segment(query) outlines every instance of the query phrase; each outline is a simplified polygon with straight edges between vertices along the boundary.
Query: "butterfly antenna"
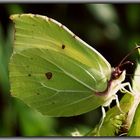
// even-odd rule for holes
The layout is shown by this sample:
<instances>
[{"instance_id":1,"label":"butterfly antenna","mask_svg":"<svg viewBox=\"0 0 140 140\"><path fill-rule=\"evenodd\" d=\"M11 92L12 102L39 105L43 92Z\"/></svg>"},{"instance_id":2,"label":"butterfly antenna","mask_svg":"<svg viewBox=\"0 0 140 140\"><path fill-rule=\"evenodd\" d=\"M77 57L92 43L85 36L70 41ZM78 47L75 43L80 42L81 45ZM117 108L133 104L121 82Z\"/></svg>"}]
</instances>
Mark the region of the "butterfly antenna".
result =
<instances>
[{"instance_id":1,"label":"butterfly antenna","mask_svg":"<svg viewBox=\"0 0 140 140\"><path fill-rule=\"evenodd\" d=\"M128 64L134 65L134 63L130 61L125 61L125 62L120 65L122 66Z\"/></svg>"},{"instance_id":2,"label":"butterfly antenna","mask_svg":"<svg viewBox=\"0 0 140 140\"><path fill-rule=\"evenodd\" d=\"M133 49L132 50L132 51L125 56L119 64L118 67L122 67L121 66L129 63L133 65L134 64L130 61L123 62L126 60L127 56L128 57L138 49L140 48L140 46L137 47Z\"/></svg>"}]
</instances>

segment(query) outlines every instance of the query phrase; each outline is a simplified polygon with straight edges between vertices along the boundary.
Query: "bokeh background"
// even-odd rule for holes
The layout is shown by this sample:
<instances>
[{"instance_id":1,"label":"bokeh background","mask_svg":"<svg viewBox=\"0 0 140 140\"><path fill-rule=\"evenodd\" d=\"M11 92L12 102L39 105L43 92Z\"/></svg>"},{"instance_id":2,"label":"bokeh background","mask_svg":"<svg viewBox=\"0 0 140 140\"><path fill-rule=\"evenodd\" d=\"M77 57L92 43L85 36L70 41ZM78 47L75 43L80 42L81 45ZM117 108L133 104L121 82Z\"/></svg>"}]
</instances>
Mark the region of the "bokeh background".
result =
<instances>
[{"instance_id":1,"label":"bokeh background","mask_svg":"<svg viewBox=\"0 0 140 140\"><path fill-rule=\"evenodd\" d=\"M78 36L97 50L109 61L112 66L116 66L123 58L126 54L130 52L132 48L136 47L136 43L138 46L140 42L140 4L50 4L44 3L40 4L38 3L36 4L0 4L0 136L70 136L73 132L78 131L82 134L88 133L99 121L101 117L101 113L100 108L85 114L73 117L62 117L58 118L43 116L38 112L31 109L21 101L10 96L10 84L8 80L8 63L12 52L13 42L13 25L9 19L9 15L17 13L32 13L44 15L53 18L66 26ZM131 80L135 66L126 65L125 68L128 74L127 80ZM133 61L136 56L136 53L127 59Z\"/></svg>"}]
</instances>

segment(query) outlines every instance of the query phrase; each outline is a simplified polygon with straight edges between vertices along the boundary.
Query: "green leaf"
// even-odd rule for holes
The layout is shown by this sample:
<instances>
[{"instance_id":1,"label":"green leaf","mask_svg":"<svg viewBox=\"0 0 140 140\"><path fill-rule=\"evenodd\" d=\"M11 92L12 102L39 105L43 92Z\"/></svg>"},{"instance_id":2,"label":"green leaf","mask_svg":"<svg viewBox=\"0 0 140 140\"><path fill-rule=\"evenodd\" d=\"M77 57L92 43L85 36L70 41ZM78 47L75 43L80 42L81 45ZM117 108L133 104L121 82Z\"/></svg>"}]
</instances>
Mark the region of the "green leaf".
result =
<instances>
[{"instance_id":1,"label":"green leaf","mask_svg":"<svg viewBox=\"0 0 140 140\"><path fill-rule=\"evenodd\" d=\"M139 107L137 107L133 121L131 127L129 131L128 136L140 136L140 102L138 106Z\"/></svg>"},{"instance_id":2,"label":"green leaf","mask_svg":"<svg viewBox=\"0 0 140 140\"><path fill-rule=\"evenodd\" d=\"M100 132L99 129L100 123L87 135L89 136L114 136L119 135L124 133L126 133L122 131L127 128L125 128L126 126L125 121L127 117L127 113L128 113L130 108L132 107L134 99L133 96L128 93L126 93L123 97L120 102L120 107L123 112L123 113L119 110L117 106L115 106L107 111L106 116L104 119L104 121L100 129Z\"/></svg>"},{"instance_id":3,"label":"green leaf","mask_svg":"<svg viewBox=\"0 0 140 140\"><path fill-rule=\"evenodd\" d=\"M134 97L135 97L133 108L132 108L130 113L128 114L130 118L128 121L130 122L131 120L132 124L131 127L129 131L128 136L140 136L140 130L139 132L140 124L139 118L140 116L140 84L139 86L140 80L140 76L139 78L140 70L140 61L138 61L136 70L135 71L134 77L133 80L133 89L135 93ZM138 50L139 52L140 55L140 49Z\"/></svg>"}]
</instances>

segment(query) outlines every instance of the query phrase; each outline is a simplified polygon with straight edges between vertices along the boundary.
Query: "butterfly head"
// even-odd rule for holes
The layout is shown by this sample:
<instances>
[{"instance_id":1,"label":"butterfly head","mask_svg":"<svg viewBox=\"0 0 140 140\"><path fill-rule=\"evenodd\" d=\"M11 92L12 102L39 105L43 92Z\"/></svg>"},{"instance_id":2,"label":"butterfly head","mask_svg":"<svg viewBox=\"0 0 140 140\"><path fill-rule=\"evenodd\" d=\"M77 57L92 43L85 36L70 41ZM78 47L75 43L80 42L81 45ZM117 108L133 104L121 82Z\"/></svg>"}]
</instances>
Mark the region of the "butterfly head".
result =
<instances>
[{"instance_id":1,"label":"butterfly head","mask_svg":"<svg viewBox=\"0 0 140 140\"><path fill-rule=\"evenodd\" d=\"M121 75L125 75L126 75L126 70L123 66L127 64L132 65L134 65L134 63L130 61L125 61L124 63L120 64L112 70L111 76L111 80L121 79L120 78L121 76L124 77L126 77ZM121 81L123 81L123 78L122 79ZM124 78L124 79L125 79L126 78Z\"/></svg>"},{"instance_id":2,"label":"butterfly head","mask_svg":"<svg viewBox=\"0 0 140 140\"><path fill-rule=\"evenodd\" d=\"M111 79L113 79L114 80L119 78L120 76L121 74L122 76L123 71L125 71L124 67L123 66L127 64L133 65L133 62L129 61L125 61L124 63L120 64L112 70Z\"/></svg>"},{"instance_id":3,"label":"butterfly head","mask_svg":"<svg viewBox=\"0 0 140 140\"><path fill-rule=\"evenodd\" d=\"M138 47L134 48L131 52L126 55L118 65L118 66L113 69L111 76L111 80L116 80L117 79L122 75L123 71L125 71L123 66L127 64L129 64L133 65L134 64L130 61L125 61L130 55L138 49L140 49L140 46L136 46Z\"/></svg>"},{"instance_id":4,"label":"butterfly head","mask_svg":"<svg viewBox=\"0 0 140 140\"><path fill-rule=\"evenodd\" d=\"M121 71L119 67L115 67L112 72L111 77L112 80L118 79L122 73L122 69Z\"/></svg>"}]
</instances>

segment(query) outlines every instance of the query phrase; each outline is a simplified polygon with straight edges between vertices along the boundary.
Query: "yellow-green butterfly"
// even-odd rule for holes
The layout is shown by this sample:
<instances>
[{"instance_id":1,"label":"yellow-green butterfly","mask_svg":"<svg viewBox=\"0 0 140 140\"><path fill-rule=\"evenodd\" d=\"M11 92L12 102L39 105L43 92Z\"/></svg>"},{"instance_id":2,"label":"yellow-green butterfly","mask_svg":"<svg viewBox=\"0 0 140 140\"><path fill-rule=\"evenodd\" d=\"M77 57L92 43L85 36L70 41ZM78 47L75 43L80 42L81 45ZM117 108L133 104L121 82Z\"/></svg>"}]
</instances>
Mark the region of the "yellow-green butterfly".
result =
<instances>
[{"instance_id":1,"label":"yellow-green butterfly","mask_svg":"<svg viewBox=\"0 0 140 140\"><path fill-rule=\"evenodd\" d=\"M124 81L126 72L120 70L120 67L116 67L115 69L112 69L111 66L103 56L98 52L75 35L70 30L60 23L52 19L45 16L30 14L17 14L10 17L15 24L14 50L10 60L9 69L9 75L11 86L11 92L12 96L19 98L25 102L30 107L34 108L40 112L45 115L58 117L61 116L70 116L79 115L95 109L100 106L108 106L115 98L119 108L119 102L116 94L118 90L122 89L126 86L130 87L129 83L121 83Z\"/></svg>"}]
</instances>

